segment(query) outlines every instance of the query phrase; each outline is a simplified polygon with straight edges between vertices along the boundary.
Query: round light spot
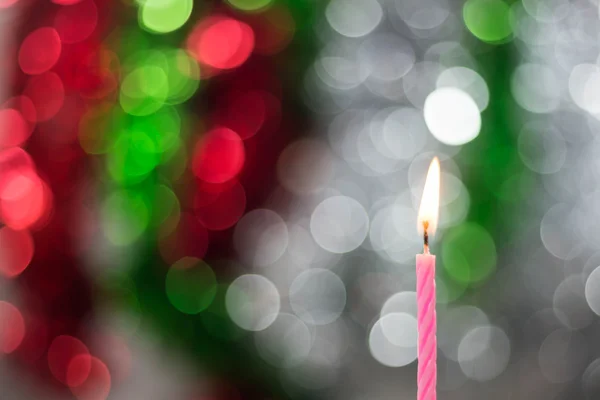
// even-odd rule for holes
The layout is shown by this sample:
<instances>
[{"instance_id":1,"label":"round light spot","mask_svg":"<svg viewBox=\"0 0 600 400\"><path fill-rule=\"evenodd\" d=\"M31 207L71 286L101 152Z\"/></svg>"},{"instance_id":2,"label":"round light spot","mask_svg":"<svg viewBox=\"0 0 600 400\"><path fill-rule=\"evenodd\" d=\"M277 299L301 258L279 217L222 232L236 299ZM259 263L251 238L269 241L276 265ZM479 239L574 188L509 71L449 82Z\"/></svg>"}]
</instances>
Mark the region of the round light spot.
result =
<instances>
[{"instance_id":1,"label":"round light spot","mask_svg":"<svg viewBox=\"0 0 600 400\"><path fill-rule=\"evenodd\" d=\"M226 295L226 305L227 311L234 323L246 330L253 331L261 331L269 327L277 318L280 308L280 296L278 291L274 284L263 276L251 274L253 275L243 275L234 280L228 289Z\"/></svg>"},{"instance_id":2,"label":"round light spot","mask_svg":"<svg viewBox=\"0 0 600 400\"><path fill-rule=\"evenodd\" d=\"M235 248L240 256L241 260L248 265L257 266L266 266L275 263L284 253L288 245L289 239L287 227L284 221L278 214L273 211L265 209L258 209L248 213L240 220L236 226L233 239Z\"/></svg>"},{"instance_id":3,"label":"round light spot","mask_svg":"<svg viewBox=\"0 0 600 400\"><path fill-rule=\"evenodd\" d=\"M409 364L416 360L417 356L417 342L410 332L417 332L417 319L407 314L399 313L392 313L384 316L375 323L370 332L369 337L369 348L372 355L379 363L389 367L401 367ZM383 323L388 327L388 332L396 331L409 333L408 335L403 334L399 336L409 340L400 342L407 346L396 344L388 339L384 332Z\"/></svg>"},{"instance_id":4,"label":"round light spot","mask_svg":"<svg viewBox=\"0 0 600 400\"><path fill-rule=\"evenodd\" d=\"M547 22L545 23L558 22L567 16L571 8L570 0L523 0L522 2L523 6L527 13L540 22Z\"/></svg>"},{"instance_id":5,"label":"round light spot","mask_svg":"<svg viewBox=\"0 0 600 400\"><path fill-rule=\"evenodd\" d=\"M0 110L0 148L4 148L18 146L22 145L29 137L31 133L30 124L18 110L10 108Z\"/></svg>"},{"instance_id":6,"label":"round light spot","mask_svg":"<svg viewBox=\"0 0 600 400\"><path fill-rule=\"evenodd\" d=\"M158 1L154 0L144 2L140 8L139 18L141 25L149 31L162 34L172 32L183 26L187 21L192 13L193 5L193 0L162 0Z\"/></svg>"},{"instance_id":7,"label":"round light spot","mask_svg":"<svg viewBox=\"0 0 600 400\"><path fill-rule=\"evenodd\" d=\"M471 141L476 138L479 133L481 126L481 117L478 106L472 98L462 90L454 88L440 88L431 93L426 99L424 107L424 117L427 125L433 136L441 142L445 144L457 146L462 145Z\"/></svg>"},{"instance_id":8,"label":"round light spot","mask_svg":"<svg viewBox=\"0 0 600 400\"><path fill-rule=\"evenodd\" d=\"M600 266L594 269L587 279L585 286L585 297L589 306L596 314L600 315Z\"/></svg>"},{"instance_id":9,"label":"round light spot","mask_svg":"<svg viewBox=\"0 0 600 400\"><path fill-rule=\"evenodd\" d=\"M381 82L390 82L395 81L406 75L413 66L416 58L414 50L410 42L400 36L393 34L372 34L367 37L360 46L358 51L358 55L360 62L369 72L369 77Z\"/></svg>"},{"instance_id":10,"label":"round light spot","mask_svg":"<svg viewBox=\"0 0 600 400\"><path fill-rule=\"evenodd\" d=\"M573 249L577 248L581 242L581 232L577 224L569 224L570 221L577 221L577 215L570 205L559 203L550 208L543 217L540 226L540 237L544 246L551 254L560 259L565 260L569 255Z\"/></svg>"},{"instance_id":11,"label":"round light spot","mask_svg":"<svg viewBox=\"0 0 600 400\"><path fill-rule=\"evenodd\" d=\"M87 347L79 340L71 336L63 335L55 337L48 349L47 357L50 370L54 377L64 384L68 385L68 374L69 364L77 357L82 355L89 357L89 352ZM81 381L85 380L85 376L81 380Z\"/></svg>"},{"instance_id":12,"label":"round light spot","mask_svg":"<svg viewBox=\"0 0 600 400\"><path fill-rule=\"evenodd\" d=\"M412 291L403 291L395 294L388 298L382 307L381 312L381 316L393 313L404 313L417 317L417 303L416 292Z\"/></svg>"},{"instance_id":13,"label":"round light spot","mask_svg":"<svg viewBox=\"0 0 600 400\"><path fill-rule=\"evenodd\" d=\"M167 296L172 305L180 311L187 314L197 314L207 308L212 302L215 297L217 289L216 277L210 266L203 261L192 257L186 257L173 264L166 275L165 288Z\"/></svg>"},{"instance_id":14,"label":"round light spot","mask_svg":"<svg viewBox=\"0 0 600 400\"><path fill-rule=\"evenodd\" d=\"M489 102L489 91L486 82L478 73L471 69L464 67L454 67L444 70L439 76L435 85L439 88L446 87L453 87L461 90L470 95L477 104L480 111L486 110Z\"/></svg>"},{"instance_id":15,"label":"round light spot","mask_svg":"<svg viewBox=\"0 0 600 400\"><path fill-rule=\"evenodd\" d=\"M24 319L20 311L12 304L4 301L0 301L0 353L9 354L15 351L21 344L25 336L26 330Z\"/></svg>"},{"instance_id":16,"label":"round light spot","mask_svg":"<svg viewBox=\"0 0 600 400\"><path fill-rule=\"evenodd\" d=\"M482 382L492 380L501 374L507 367L511 352L510 342L504 331L497 327L489 326L481 326L473 329L467 333L460 343L458 350L458 359L461 369L466 376L472 379Z\"/></svg>"},{"instance_id":17,"label":"round light spot","mask_svg":"<svg viewBox=\"0 0 600 400\"><path fill-rule=\"evenodd\" d=\"M223 183L235 177L241 170L245 161L245 151L243 143L239 136L232 130L225 128L217 128L207 133L196 145L192 167L194 174L201 179L210 183Z\"/></svg>"},{"instance_id":18,"label":"round light spot","mask_svg":"<svg viewBox=\"0 0 600 400\"><path fill-rule=\"evenodd\" d=\"M453 279L459 282L468 283L475 283L483 281L490 276L495 269L497 257L495 244L490 234L482 227L474 223L466 223L450 230L444 238L442 246L442 258L445 269Z\"/></svg>"},{"instance_id":19,"label":"round light spot","mask_svg":"<svg viewBox=\"0 0 600 400\"><path fill-rule=\"evenodd\" d=\"M375 0L333 0L328 5L325 12L326 18L333 29L344 36L356 38L364 36L374 30L383 18L383 12L379 3Z\"/></svg>"},{"instance_id":20,"label":"round light spot","mask_svg":"<svg viewBox=\"0 0 600 400\"><path fill-rule=\"evenodd\" d=\"M581 275L571 275L561 282L555 290L553 298L553 308L558 319L567 327L574 329L582 329L592 323L594 316L588 305L585 293L585 283Z\"/></svg>"},{"instance_id":21,"label":"round light spot","mask_svg":"<svg viewBox=\"0 0 600 400\"><path fill-rule=\"evenodd\" d=\"M596 95L600 90L600 67L595 64L580 64L573 67L569 76L568 87L571 97L577 106L593 114L600 113L600 99Z\"/></svg>"},{"instance_id":22,"label":"round light spot","mask_svg":"<svg viewBox=\"0 0 600 400\"><path fill-rule=\"evenodd\" d=\"M157 65L148 64L138 67L126 75L122 83L119 99L121 106L126 113L135 116L146 116L154 113L160 109L165 103L169 93L168 80L165 70Z\"/></svg>"},{"instance_id":23,"label":"round light spot","mask_svg":"<svg viewBox=\"0 0 600 400\"><path fill-rule=\"evenodd\" d=\"M585 398L585 400L593 400L597 398L600 394L600 359L596 359L587 367L583 374L582 380L582 384Z\"/></svg>"},{"instance_id":24,"label":"round light spot","mask_svg":"<svg viewBox=\"0 0 600 400\"><path fill-rule=\"evenodd\" d=\"M416 316L407 313L399 312L382 315L381 322L381 329L387 340L394 345L406 348L411 348L417 346L418 332L416 321L417 321ZM383 318L387 316L389 318Z\"/></svg>"},{"instance_id":25,"label":"round light spot","mask_svg":"<svg viewBox=\"0 0 600 400\"><path fill-rule=\"evenodd\" d=\"M397 12L404 22L410 27L417 30L430 30L441 26L448 18L450 14L450 6L446 0L404 0L394 2Z\"/></svg>"},{"instance_id":26,"label":"round light spot","mask_svg":"<svg viewBox=\"0 0 600 400\"><path fill-rule=\"evenodd\" d=\"M71 391L78 400L106 400L110 394L111 382L111 376L107 367L102 361L95 357L86 358L86 356L79 356L74 358L69 368L78 369L86 366L89 361L89 372L82 383L79 385L71 387ZM76 372L74 376L78 376Z\"/></svg>"},{"instance_id":27,"label":"round light spot","mask_svg":"<svg viewBox=\"0 0 600 400\"><path fill-rule=\"evenodd\" d=\"M530 122L525 125L519 134L518 143L518 147L519 155L524 164L533 171L542 174L550 174L558 172L563 166L566 160L567 154L567 145L561 133L555 128L544 123Z\"/></svg>"},{"instance_id":28,"label":"round light spot","mask_svg":"<svg viewBox=\"0 0 600 400\"><path fill-rule=\"evenodd\" d=\"M12 278L18 276L25 270L32 260L34 251L34 243L32 237L28 231L24 230L14 230L4 225L0 230L0 273L8 278Z\"/></svg>"},{"instance_id":29,"label":"round light spot","mask_svg":"<svg viewBox=\"0 0 600 400\"><path fill-rule=\"evenodd\" d=\"M561 91L558 83L559 81L553 70L546 66L539 64L528 63L518 66L514 72L511 79L511 90L514 97L518 104L524 109L533 113L549 113L553 111L559 106Z\"/></svg>"},{"instance_id":30,"label":"round light spot","mask_svg":"<svg viewBox=\"0 0 600 400\"><path fill-rule=\"evenodd\" d=\"M93 33L97 26L98 20L98 10L94 0L83 0L74 5L66 7L62 7L56 11L56 15L54 21L54 26L63 43L71 44L81 42L89 37Z\"/></svg>"},{"instance_id":31,"label":"round light spot","mask_svg":"<svg viewBox=\"0 0 600 400\"><path fill-rule=\"evenodd\" d=\"M463 7L463 18L468 29L474 36L483 41L488 42L500 42L505 40L511 36L512 32L512 28L509 20L510 12L510 8L503 0L468 0Z\"/></svg>"},{"instance_id":32,"label":"round light spot","mask_svg":"<svg viewBox=\"0 0 600 400\"><path fill-rule=\"evenodd\" d=\"M289 290L289 300L294 313L307 323L317 325L324 325L332 322L339 318L345 307L346 303L346 290L344 285L340 278L329 270L319 269L312 269L304 272L297 276L292 283Z\"/></svg>"},{"instance_id":33,"label":"round light spot","mask_svg":"<svg viewBox=\"0 0 600 400\"><path fill-rule=\"evenodd\" d=\"M438 314L438 346L447 358L454 361L459 361L459 355L458 350L463 339L468 332L480 326L487 326L489 322L488 318L482 310L473 306L459 306L441 310Z\"/></svg>"},{"instance_id":34,"label":"round light spot","mask_svg":"<svg viewBox=\"0 0 600 400\"><path fill-rule=\"evenodd\" d=\"M306 324L292 314L280 313L275 321L266 329L255 334L255 344L259 353L263 359L273 366L278 367L290 368L299 364L307 357L310 351L312 343L312 338L311 333Z\"/></svg>"},{"instance_id":35,"label":"round light spot","mask_svg":"<svg viewBox=\"0 0 600 400\"><path fill-rule=\"evenodd\" d=\"M312 214L310 222L310 230L313 237L319 246L333 253L347 253L359 247L365 239L369 230L369 220L366 212L360 203L352 198L345 196L336 196L326 199L317 206Z\"/></svg>"},{"instance_id":36,"label":"round light spot","mask_svg":"<svg viewBox=\"0 0 600 400\"><path fill-rule=\"evenodd\" d=\"M57 62L60 56L62 47L59 35L55 29L48 27L43 27L31 32L23 41L19 50L18 61L23 72L30 75L36 75L41 74L51 69Z\"/></svg>"},{"instance_id":37,"label":"round light spot","mask_svg":"<svg viewBox=\"0 0 600 400\"><path fill-rule=\"evenodd\" d=\"M188 39L187 44L188 49L195 58L203 64L218 69L230 69L238 67L246 61L252 52L254 45L254 34L252 29L249 25L231 18L219 17L212 17L205 20L201 23L193 30Z\"/></svg>"},{"instance_id":38,"label":"round light spot","mask_svg":"<svg viewBox=\"0 0 600 400\"><path fill-rule=\"evenodd\" d=\"M35 107L38 122L48 121L57 114L64 104L65 95L65 91L63 83L60 77L55 72L47 72L40 75L34 76L29 79L24 90L24 95L28 97Z\"/></svg>"},{"instance_id":39,"label":"round light spot","mask_svg":"<svg viewBox=\"0 0 600 400\"><path fill-rule=\"evenodd\" d=\"M235 180L221 185L214 185L206 184L201 186L195 196L194 207L195 214L200 221L207 229L214 230L224 230L234 226L242 216L246 206L246 196L243 186Z\"/></svg>"},{"instance_id":40,"label":"round light spot","mask_svg":"<svg viewBox=\"0 0 600 400\"><path fill-rule=\"evenodd\" d=\"M390 153L393 158L401 160L407 160L411 159L421 151L425 146L427 142L427 127L421 113L413 108L398 108L390 113L384 121L382 129L382 145L387 149L386 153Z\"/></svg>"},{"instance_id":41,"label":"round light spot","mask_svg":"<svg viewBox=\"0 0 600 400\"><path fill-rule=\"evenodd\" d=\"M108 240L115 245L120 246L125 246L130 244L140 238L146 229L149 223L150 213L146 200L138 193L128 190L119 190L114 192L108 197L103 206L103 212L102 225L104 233Z\"/></svg>"}]
</instances>

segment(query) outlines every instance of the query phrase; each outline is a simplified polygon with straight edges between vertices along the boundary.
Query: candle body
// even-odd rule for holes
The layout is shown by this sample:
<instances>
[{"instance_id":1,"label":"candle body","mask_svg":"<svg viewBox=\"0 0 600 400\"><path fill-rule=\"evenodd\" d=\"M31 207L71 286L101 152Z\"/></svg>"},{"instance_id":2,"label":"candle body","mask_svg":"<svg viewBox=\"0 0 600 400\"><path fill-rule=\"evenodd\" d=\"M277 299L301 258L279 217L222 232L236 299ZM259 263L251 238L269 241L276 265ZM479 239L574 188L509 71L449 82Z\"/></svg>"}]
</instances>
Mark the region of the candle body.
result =
<instances>
[{"instance_id":1,"label":"candle body","mask_svg":"<svg viewBox=\"0 0 600 400\"><path fill-rule=\"evenodd\" d=\"M418 374L417 378L418 390L418 400L436 400L437 360L436 315L435 263L435 256L428 254L419 254L416 258L417 290L418 322Z\"/></svg>"}]
</instances>

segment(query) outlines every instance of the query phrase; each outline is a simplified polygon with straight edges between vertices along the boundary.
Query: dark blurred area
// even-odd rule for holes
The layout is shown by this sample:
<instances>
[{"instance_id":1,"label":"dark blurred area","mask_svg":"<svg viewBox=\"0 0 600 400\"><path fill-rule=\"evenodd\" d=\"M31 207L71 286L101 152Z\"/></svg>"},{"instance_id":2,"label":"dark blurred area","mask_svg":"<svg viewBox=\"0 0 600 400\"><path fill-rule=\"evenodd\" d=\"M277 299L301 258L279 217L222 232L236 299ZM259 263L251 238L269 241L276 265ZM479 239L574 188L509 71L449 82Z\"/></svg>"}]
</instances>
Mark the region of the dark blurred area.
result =
<instances>
[{"instance_id":1,"label":"dark blurred area","mask_svg":"<svg viewBox=\"0 0 600 400\"><path fill-rule=\"evenodd\" d=\"M424 245L417 231L417 212L430 160L436 155L441 161L440 221L430 249L437 256L438 392L439 399L591 400L600 399L600 245L597 239L600 219L600 141L600 21L598 0L212 0L0 0L0 400L77 400L415 399L417 395L417 312L415 258Z\"/></svg>"}]
</instances>

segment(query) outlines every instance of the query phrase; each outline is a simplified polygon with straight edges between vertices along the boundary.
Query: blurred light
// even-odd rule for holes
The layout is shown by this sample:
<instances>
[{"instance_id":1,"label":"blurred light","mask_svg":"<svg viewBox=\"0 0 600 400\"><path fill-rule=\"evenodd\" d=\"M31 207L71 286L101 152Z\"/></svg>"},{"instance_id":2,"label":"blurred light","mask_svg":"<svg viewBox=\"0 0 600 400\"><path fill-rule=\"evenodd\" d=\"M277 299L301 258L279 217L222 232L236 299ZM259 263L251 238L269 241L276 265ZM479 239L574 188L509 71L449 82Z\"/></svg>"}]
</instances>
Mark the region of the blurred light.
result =
<instances>
[{"instance_id":1,"label":"blurred light","mask_svg":"<svg viewBox=\"0 0 600 400\"><path fill-rule=\"evenodd\" d=\"M266 8L272 4L273 0L226 0L229 4L238 9L244 11L262 11Z\"/></svg>"},{"instance_id":2,"label":"blurred light","mask_svg":"<svg viewBox=\"0 0 600 400\"><path fill-rule=\"evenodd\" d=\"M579 64L572 69L568 81L568 87L571 97L577 106L593 114L600 113L600 99L597 98L596 94L600 89L600 67L595 64Z\"/></svg>"},{"instance_id":3,"label":"blurred light","mask_svg":"<svg viewBox=\"0 0 600 400\"><path fill-rule=\"evenodd\" d=\"M216 128L209 132L197 142L194 153L194 157L192 167L194 174L201 179L210 183L223 183L235 177L241 170L245 161L245 151L243 143L239 136L232 130L225 128Z\"/></svg>"},{"instance_id":4,"label":"blurred light","mask_svg":"<svg viewBox=\"0 0 600 400\"><path fill-rule=\"evenodd\" d=\"M216 294L217 286L216 276L208 264L201 260L191 257L185 257L180 260L171 266L166 276L165 289L170 302L176 309L186 314L197 314L210 306Z\"/></svg>"},{"instance_id":5,"label":"blurred light","mask_svg":"<svg viewBox=\"0 0 600 400\"><path fill-rule=\"evenodd\" d=\"M459 282L470 283L477 283L486 279L495 271L497 259L496 247L492 236L482 227L474 223L466 223L452 229L445 236L442 246L442 257L444 268L453 279Z\"/></svg>"},{"instance_id":6,"label":"blurred light","mask_svg":"<svg viewBox=\"0 0 600 400\"><path fill-rule=\"evenodd\" d=\"M264 91L253 90L255 91L237 92L233 92L224 96L223 106L217 112L215 123L229 128L236 132L243 140L249 139L257 134L267 120L271 111L273 111L268 109L270 105L270 100L279 101L270 94Z\"/></svg>"},{"instance_id":7,"label":"blurred light","mask_svg":"<svg viewBox=\"0 0 600 400\"><path fill-rule=\"evenodd\" d=\"M365 239L369 231L369 219L367 213L361 204L354 199L346 196L334 196L328 198L320 203L315 209L312 214L310 222L310 231L316 243L324 249L333 253L347 253L359 247Z\"/></svg>"},{"instance_id":8,"label":"blurred light","mask_svg":"<svg viewBox=\"0 0 600 400\"><path fill-rule=\"evenodd\" d=\"M0 110L0 148L4 148L22 145L29 137L31 133L29 124L24 117L18 110L10 108Z\"/></svg>"},{"instance_id":9,"label":"blurred light","mask_svg":"<svg viewBox=\"0 0 600 400\"><path fill-rule=\"evenodd\" d=\"M519 65L514 72L511 79L511 90L514 97L518 104L528 111L535 113L549 113L555 110L558 106L560 102L561 89L558 84L559 82L553 70L546 66L539 64L528 63Z\"/></svg>"},{"instance_id":10,"label":"blurred light","mask_svg":"<svg viewBox=\"0 0 600 400\"><path fill-rule=\"evenodd\" d=\"M280 183L288 190L293 193L300 195L305 195L317 192L323 189L332 177L333 173L333 161L332 156L329 150L323 142L312 139L303 139L292 143L285 148L281 153L277 165L277 172Z\"/></svg>"},{"instance_id":11,"label":"blurred light","mask_svg":"<svg viewBox=\"0 0 600 400\"><path fill-rule=\"evenodd\" d=\"M273 264L284 254L289 242L289 236L287 227L283 219L276 212L266 209L256 209L243 216L236 226L233 239L234 248L238 253L242 262L250 266L257 266L262 267Z\"/></svg>"},{"instance_id":12,"label":"blurred light","mask_svg":"<svg viewBox=\"0 0 600 400\"><path fill-rule=\"evenodd\" d=\"M382 307L380 315L382 316L393 313L403 313L411 315L416 318L417 316L417 307L416 292L412 291L404 291L396 293L387 299Z\"/></svg>"},{"instance_id":13,"label":"blurred light","mask_svg":"<svg viewBox=\"0 0 600 400\"><path fill-rule=\"evenodd\" d=\"M454 88L440 88L431 93L426 99L424 107L424 117L427 125L433 136L441 142L445 144L457 146L470 142L478 136L481 126L481 117L478 106L472 98L466 93L461 90Z\"/></svg>"},{"instance_id":14,"label":"blurred light","mask_svg":"<svg viewBox=\"0 0 600 400\"><path fill-rule=\"evenodd\" d=\"M478 327L489 325L489 320L485 313L479 308L472 306L460 306L456 307L451 307L447 309L441 309L438 315L439 324L438 329L438 346L447 358L454 361L459 361L459 348L462 341L468 332Z\"/></svg>"},{"instance_id":15,"label":"blurred light","mask_svg":"<svg viewBox=\"0 0 600 400\"><path fill-rule=\"evenodd\" d=\"M279 292L273 283L264 277L259 275L242 275L232 282L227 291L226 298L226 305L227 311L234 323L246 330L253 331L261 331L269 327L276 319L279 313L281 305Z\"/></svg>"},{"instance_id":16,"label":"blurred light","mask_svg":"<svg viewBox=\"0 0 600 400\"><path fill-rule=\"evenodd\" d=\"M255 37L255 53L263 55L274 55L285 49L293 39L296 31L296 23L293 16L288 7L281 4L277 2L265 10L261 9L259 14L255 16L253 26ZM261 2L267 0L257 0Z\"/></svg>"},{"instance_id":17,"label":"blurred light","mask_svg":"<svg viewBox=\"0 0 600 400\"><path fill-rule=\"evenodd\" d=\"M479 326L468 332L461 341L458 350L458 359L461 369L466 376L477 381L489 381L499 376L507 368L511 353L511 348L509 339L504 331L497 327L491 326Z\"/></svg>"},{"instance_id":18,"label":"blurred light","mask_svg":"<svg viewBox=\"0 0 600 400\"><path fill-rule=\"evenodd\" d=\"M416 360L417 356L417 319L411 315L404 313L391 313L383 316L375 323L370 332L369 337L369 348L372 355L379 363L389 367L401 367L409 364ZM395 342L390 341L389 336L396 336ZM384 325L385 324L388 335L385 334Z\"/></svg>"},{"instance_id":19,"label":"blurred light","mask_svg":"<svg viewBox=\"0 0 600 400\"><path fill-rule=\"evenodd\" d=\"M166 101L169 104L180 104L190 99L196 92L199 86L200 74L200 70L196 61L190 57L186 51L179 49L172 49L164 52L166 59L166 68L168 91L168 95Z\"/></svg>"},{"instance_id":20,"label":"blurred light","mask_svg":"<svg viewBox=\"0 0 600 400\"><path fill-rule=\"evenodd\" d=\"M326 18L333 29L342 35L355 38L365 36L376 28L382 19L383 13L380 4L375 0L333 0L327 6L325 13Z\"/></svg>"},{"instance_id":21,"label":"blurred light","mask_svg":"<svg viewBox=\"0 0 600 400\"><path fill-rule=\"evenodd\" d=\"M450 6L446 0L405 0L394 2L395 7L398 14L408 26L416 30L431 30L439 27L447 20L450 15Z\"/></svg>"},{"instance_id":22,"label":"blurred light","mask_svg":"<svg viewBox=\"0 0 600 400\"><path fill-rule=\"evenodd\" d=\"M406 75L413 66L416 58L414 49L409 41L395 34L389 34L375 33L368 36L361 44L358 50L358 58L361 64L364 65L369 73L369 78L382 82L390 82L395 81Z\"/></svg>"},{"instance_id":23,"label":"blurred light","mask_svg":"<svg viewBox=\"0 0 600 400\"><path fill-rule=\"evenodd\" d=\"M549 209L545 214L540 223L540 237L544 246L551 254L560 259L565 260L573 249L580 243L581 239L580 229L577 225L578 221L573 217L577 216L572 207L566 204L558 203Z\"/></svg>"},{"instance_id":24,"label":"blurred light","mask_svg":"<svg viewBox=\"0 0 600 400\"><path fill-rule=\"evenodd\" d=\"M307 325L295 316L287 313L280 313L275 321L267 328L255 334L255 344L259 353L263 359L273 366L283 368L289 368L297 365L303 361L308 355L311 348L312 340L312 336Z\"/></svg>"},{"instance_id":25,"label":"blurred light","mask_svg":"<svg viewBox=\"0 0 600 400\"><path fill-rule=\"evenodd\" d=\"M56 336L49 347L47 355L49 368L52 374L57 380L66 385L69 383L69 368L72 361L79 356L83 356L78 363L78 372L82 372L89 371L89 363L87 366L83 361L90 360L90 356L88 348L79 340L71 336L66 335ZM85 381L85 373L82 380L81 373L77 373L74 369L71 372L71 378L78 383Z\"/></svg>"},{"instance_id":26,"label":"blurred light","mask_svg":"<svg viewBox=\"0 0 600 400\"><path fill-rule=\"evenodd\" d=\"M146 200L137 192L130 190L116 190L106 199L102 208L103 211L102 226L104 234L111 243L118 246L126 246L131 244L140 238L145 231L149 223L150 213L149 207Z\"/></svg>"},{"instance_id":27,"label":"blurred light","mask_svg":"<svg viewBox=\"0 0 600 400\"><path fill-rule=\"evenodd\" d=\"M0 301L0 353L9 354L15 351L21 344L25 336L26 330L24 319L20 311L13 305L5 301ZM4 265L1 259L0 261L0 265Z\"/></svg>"},{"instance_id":28,"label":"blurred light","mask_svg":"<svg viewBox=\"0 0 600 400\"><path fill-rule=\"evenodd\" d=\"M589 350L585 338L581 333L567 329L557 329L546 337L539 350L538 357L538 362L543 376L551 383L563 383L571 381L581 374L586 366L586 361L589 354Z\"/></svg>"},{"instance_id":29,"label":"blurred light","mask_svg":"<svg viewBox=\"0 0 600 400\"><path fill-rule=\"evenodd\" d=\"M600 315L600 266L597 266L588 277L585 284L585 298L588 304L592 311L598 315Z\"/></svg>"},{"instance_id":30,"label":"blurred light","mask_svg":"<svg viewBox=\"0 0 600 400\"><path fill-rule=\"evenodd\" d=\"M191 54L201 63L217 69L230 69L238 67L246 61L251 54L254 47L254 34L252 29L249 25L231 18L218 16L219 17L209 17L196 26L189 36L187 43L187 47Z\"/></svg>"},{"instance_id":31,"label":"blurred light","mask_svg":"<svg viewBox=\"0 0 600 400\"><path fill-rule=\"evenodd\" d=\"M404 90L404 95L413 106L419 109L423 109L429 96L436 90L438 77L445 69L442 65L436 62L422 61L415 64L402 79L402 86Z\"/></svg>"},{"instance_id":32,"label":"blurred light","mask_svg":"<svg viewBox=\"0 0 600 400\"><path fill-rule=\"evenodd\" d=\"M191 16L193 5L193 0L148 0L141 4L139 14L140 24L145 28L152 32L162 34L171 32L176 30L183 26Z\"/></svg>"},{"instance_id":33,"label":"blurred light","mask_svg":"<svg viewBox=\"0 0 600 400\"><path fill-rule=\"evenodd\" d=\"M600 394L600 359L597 359L592 362L589 365L586 369L583 374L582 381L583 390L584 394L586 400L591 400L597 398L598 394Z\"/></svg>"},{"instance_id":34,"label":"blurred light","mask_svg":"<svg viewBox=\"0 0 600 400\"><path fill-rule=\"evenodd\" d=\"M13 278L21 274L28 266L33 258L34 248L34 243L31 234L25 230L14 230L6 226L0 227L0 273L8 278Z\"/></svg>"},{"instance_id":35,"label":"blurred light","mask_svg":"<svg viewBox=\"0 0 600 400\"><path fill-rule=\"evenodd\" d=\"M467 28L473 35L483 41L490 42L500 42L510 37L512 33L512 29L509 20L510 8L503 0L468 0L463 7L463 17Z\"/></svg>"},{"instance_id":36,"label":"blurred light","mask_svg":"<svg viewBox=\"0 0 600 400\"><path fill-rule=\"evenodd\" d=\"M236 180L219 185L204 184L199 186L199 190L196 192L194 204L194 212L196 216L207 229L214 230L224 230L229 228L236 224L243 215L246 207L246 197L244 187Z\"/></svg>"},{"instance_id":37,"label":"blurred light","mask_svg":"<svg viewBox=\"0 0 600 400\"><path fill-rule=\"evenodd\" d=\"M62 7L56 11L54 22L54 26L62 42L66 44L79 43L89 38L96 28L98 23L98 10L94 0L83 0L74 5Z\"/></svg>"},{"instance_id":38,"label":"blurred light","mask_svg":"<svg viewBox=\"0 0 600 400\"><path fill-rule=\"evenodd\" d=\"M448 87L453 87L461 90L470 95L476 103L480 112L487 108L489 101L489 91L486 82L478 73L471 69L464 67L452 67L442 72L439 76L436 83L437 88Z\"/></svg>"},{"instance_id":39,"label":"blurred light","mask_svg":"<svg viewBox=\"0 0 600 400\"><path fill-rule=\"evenodd\" d=\"M323 325L331 323L340 317L346 305L346 290L344 284L338 276L328 270L320 269L310 269L297 276L292 283L289 290L289 302L295 314L306 323L314 325Z\"/></svg>"},{"instance_id":40,"label":"blurred light","mask_svg":"<svg viewBox=\"0 0 600 400\"><path fill-rule=\"evenodd\" d=\"M102 361L95 357L89 358L89 361L85 355L81 355L74 358L69 368L79 369L81 364L85 365L89 362L90 364L90 368L89 372L82 383L78 385L70 387L72 392L78 400L106 400L109 395L111 387L111 375L107 367Z\"/></svg>"},{"instance_id":41,"label":"blurred light","mask_svg":"<svg viewBox=\"0 0 600 400\"><path fill-rule=\"evenodd\" d=\"M523 0L522 4L527 13L534 17L537 21L551 23L555 23L566 17L571 9L571 6L569 0Z\"/></svg>"},{"instance_id":42,"label":"blurred light","mask_svg":"<svg viewBox=\"0 0 600 400\"><path fill-rule=\"evenodd\" d=\"M543 123L533 122L529 122L524 126L519 135L518 142L518 147L519 155L524 164L533 171L542 174L552 174L557 172L564 166L567 156L567 145L560 131L554 127Z\"/></svg>"},{"instance_id":43,"label":"blurred light","mask_svg":"<svg viewBox=\"0 0 600 400\"><path fill-rule=\"evenodd\" d=\"M585 294L585 281L581 275L571 275L566 278L559 284L554 293L553 300L553 308L558 319L567 327L573 329L582 329L593 323L594 316L589 307L587 301Z\"/></svg>"},{"instance_id":44,"label":"blurred light","mask_svg":"<svg viewBox=\"0 0 600 400\"><path fill-rule=\"evenodd\" d=\"M383 122L381 129L374 129L373 123L371 126L371 137L376 147L383 155L400 160L409 160L422 151L426 144L428 135L427 128L422 113L415 109L406 107L391 110Z\"/></svg>"},{"instance_id":45,"label":"blurred light","mask_svg":"<svg viewBox=\"0 0 600 400\"><path fill-rule=\"evenodd\" d=\"M153 113L160 109L165 103L169 92L168 79L164 69L156 65L149 64L140 66L132 71L123 79L119 99L120 104L124 111L135 116L145 116Z\"/></svg>"},{"instance_id":46,"label":"blurred light","mask_svg":"<svg viewBox=\"0 0 600 400\"><path fill-rule=\"evenodd\" d=\"M38 122L47 121L54 117L62 107L64 103L65 91L63 83L60 77L55 72L48 72L29 78L23 93L31 100L35 107Z\"/></svg>"},{"instance_id":47,"label":"blurred light","mask_svg":"<svg viewBox=\"0 0 600 400\"><path fill-rule=\"evenodd\" d=\"M12 6L18 2L20 0L0 0L0 9L6 9Z\"/></svg>"},{"instance_id":48,"label":"blurred light","mask_svg":"<svg viewBox=\"0 0 600 400\"><path fill-rule=\"evenodd\" d=\"M51 69L57 62L61 54L61 40L56 30L49 27L44 27L36 30L29 34L23 41L19 50L18 61L22 71L27 74L32 75L39 75Z\"/></svg>"}]
</instances>

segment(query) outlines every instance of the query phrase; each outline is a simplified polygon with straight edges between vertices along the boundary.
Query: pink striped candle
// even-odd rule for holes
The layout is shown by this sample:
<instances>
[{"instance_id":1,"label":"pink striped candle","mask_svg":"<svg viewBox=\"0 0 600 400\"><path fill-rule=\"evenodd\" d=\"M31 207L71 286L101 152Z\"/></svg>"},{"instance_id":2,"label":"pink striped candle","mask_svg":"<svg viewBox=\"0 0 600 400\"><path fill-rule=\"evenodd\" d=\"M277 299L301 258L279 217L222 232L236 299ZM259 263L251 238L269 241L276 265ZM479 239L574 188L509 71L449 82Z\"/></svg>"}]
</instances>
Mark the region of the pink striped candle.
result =
<instances>
[{"instance_id":1,"label":"pink striped candle","mask_svg":"<svg viewBox=\"0 0 600 400\"><path fill-rule=\"evenodd\" d=\"M434 234L437 227L439 204L440 172L439 160L435 157L431 162L427 176L418 216L418 229L424 239L424 252L416 256L417 293L418 331L418 369L417 384L418 388L417 395L418 400L436 400L437 362L436 317L435 262L435 256L429 253L429 236Z\"/></svg>"}]
</instances>

